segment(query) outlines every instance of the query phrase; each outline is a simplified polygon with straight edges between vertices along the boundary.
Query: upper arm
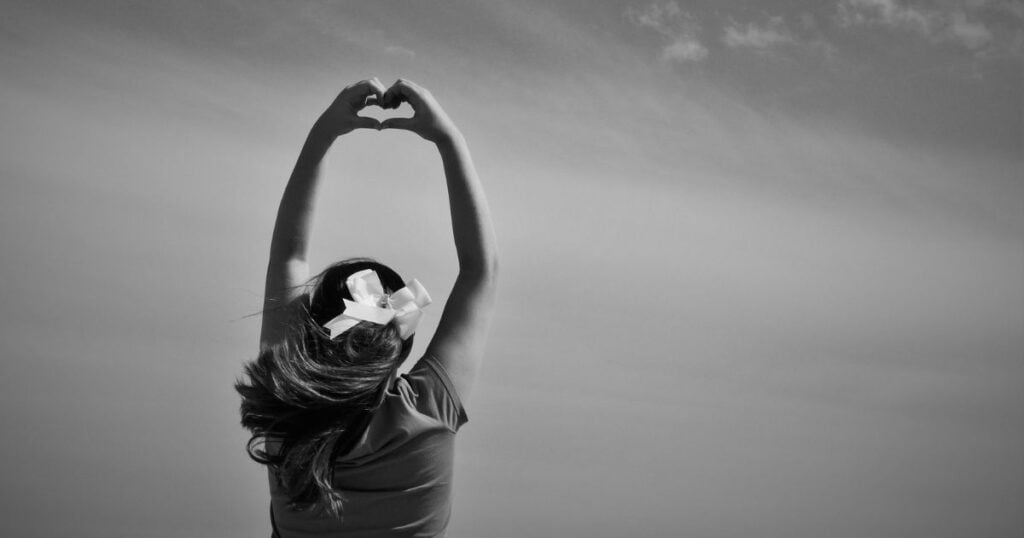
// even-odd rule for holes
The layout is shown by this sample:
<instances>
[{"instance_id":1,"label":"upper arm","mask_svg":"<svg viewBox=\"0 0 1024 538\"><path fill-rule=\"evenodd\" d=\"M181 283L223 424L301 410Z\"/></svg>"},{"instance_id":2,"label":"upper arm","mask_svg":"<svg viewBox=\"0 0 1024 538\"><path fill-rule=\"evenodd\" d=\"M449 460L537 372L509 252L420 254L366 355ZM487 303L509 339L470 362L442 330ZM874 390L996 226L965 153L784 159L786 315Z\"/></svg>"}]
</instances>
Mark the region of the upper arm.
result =
<instances>
[{"instance_id":1,"label":"upper arm","mask_svg":"<svg viewBox=\"0 0 1024 538\"><path fill-rule=\"evenodd\" d=\"M463 401L467 399L479 369L492 316L496 292L496 275L494 270L482 275L470 274L460 274L446 303L437 329L425 352L439 361L448 373L456 390Z\"/></svg>"},{"instance_id":2,"label":"upper arm","mask_svg":"<svg viewBox=\"0 0 1024 538\"><path fill-rule=\"evenodd\" d=\"M304 295L307 291L304 285L309 278L309 266L305 260L293 259L282 261L271 259L269 264L266 278L260 342L263 344L277 341L287 334L294 311L295 301Z\"/></svg>"}]
</instances>

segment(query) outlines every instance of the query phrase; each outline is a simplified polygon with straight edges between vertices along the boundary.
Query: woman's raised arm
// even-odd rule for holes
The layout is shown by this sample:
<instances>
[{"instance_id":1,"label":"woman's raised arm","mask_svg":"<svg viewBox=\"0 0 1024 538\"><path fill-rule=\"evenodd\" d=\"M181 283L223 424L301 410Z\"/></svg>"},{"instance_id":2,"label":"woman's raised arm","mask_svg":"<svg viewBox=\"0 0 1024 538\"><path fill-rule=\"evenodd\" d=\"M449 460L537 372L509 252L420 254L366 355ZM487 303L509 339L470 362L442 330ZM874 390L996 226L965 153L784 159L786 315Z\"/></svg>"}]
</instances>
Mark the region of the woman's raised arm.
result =
<instances>
[{"instance_id":1,"label":"woman's raised arm","mask_svg":"<svg viewBox=\"0 0 1024 538\"><path fill-rule=\"evenodd\" d=\"M360 81L345 88L315 123L307 137L288 182L279 206L271 243L265 290L261 343L274 342L282 337L287 328L288 310L286 306L303 292L301 286L309 277L307 253L318 185L320 164L327 151L337 137L358 128L380 129L381 125L376 119L358 116L358 111L368 105L377 103L383 96L385 89L378 79Z\"/></svg>"},{"instance_id":2,"label":"woman's raised arm","mask_svg":"<svg viewBox=\"0 0 1024 538\"><path fill-rule=\"evenodd\" d=\"M412 118L391 118L383 121L382 128L409 130L436 144L441 156L446 178L454 238L459 264L459 274L445 307L437 330L426 351L444 365L463 400L468 397L480 365L494 305L498 262L496 239L487 201L464 138L428 90L401 78L386 92L381 101L383 107L392 108L404 101L409 102L415 112Z\"/></svg>"}]
</instances>

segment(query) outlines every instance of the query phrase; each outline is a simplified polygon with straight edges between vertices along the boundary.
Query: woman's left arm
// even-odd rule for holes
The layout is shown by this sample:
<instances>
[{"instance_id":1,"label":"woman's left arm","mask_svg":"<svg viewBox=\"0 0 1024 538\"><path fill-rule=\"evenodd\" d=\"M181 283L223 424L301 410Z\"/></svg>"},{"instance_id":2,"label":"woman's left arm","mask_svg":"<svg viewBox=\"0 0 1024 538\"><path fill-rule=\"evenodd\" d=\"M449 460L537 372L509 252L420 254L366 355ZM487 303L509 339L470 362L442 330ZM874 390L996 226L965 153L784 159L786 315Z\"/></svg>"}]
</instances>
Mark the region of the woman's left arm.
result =
<instances>
[{"instance_id":1,"label":"woman's left arm","mask_svg":"<svg viewBox=\"0 0 1024 538\"><path fill-rule=\"evenodd\" d=\"M266 279L262 329L260 338L261 344L279 340L287 331L288 304L304 292L301 287L309 277L307 253L318 185L320 178L320 165L327 151L337 137L358 128L381 128L377 119L357 116L358 111L380 99L386 90L381 82L375 78L353 84L345 88L312 127L302 148L279 205L272 238Z\"/></svg>"}]
</instances>

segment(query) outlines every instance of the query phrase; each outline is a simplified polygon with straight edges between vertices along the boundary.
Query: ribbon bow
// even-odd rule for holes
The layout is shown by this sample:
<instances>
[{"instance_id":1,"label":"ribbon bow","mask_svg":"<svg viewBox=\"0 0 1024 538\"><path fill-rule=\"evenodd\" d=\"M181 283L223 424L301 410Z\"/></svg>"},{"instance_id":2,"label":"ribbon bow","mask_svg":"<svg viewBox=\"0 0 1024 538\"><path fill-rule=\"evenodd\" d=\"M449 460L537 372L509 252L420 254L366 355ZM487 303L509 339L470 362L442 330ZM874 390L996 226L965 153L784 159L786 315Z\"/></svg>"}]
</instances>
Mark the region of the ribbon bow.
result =
<instances>
[{"instance_id":1,"label":"ribbon bow","mask_svg":"<svg viewBox=\"0 0 1024 538\"><path fill-rule=\"evenodd\" d=\"M378 275L370 268L349 275L346 283L353 300L344 299L345 309L343 313L324 324L332 339L345 332L361 321L368 321L382 326L394 320L402 340L406 339L414 333L422 315L422 309L431 303L431 298L423 286L415 278L408 282L405 287L389 295L385 293Z\"/></svg>"}]
</instances>

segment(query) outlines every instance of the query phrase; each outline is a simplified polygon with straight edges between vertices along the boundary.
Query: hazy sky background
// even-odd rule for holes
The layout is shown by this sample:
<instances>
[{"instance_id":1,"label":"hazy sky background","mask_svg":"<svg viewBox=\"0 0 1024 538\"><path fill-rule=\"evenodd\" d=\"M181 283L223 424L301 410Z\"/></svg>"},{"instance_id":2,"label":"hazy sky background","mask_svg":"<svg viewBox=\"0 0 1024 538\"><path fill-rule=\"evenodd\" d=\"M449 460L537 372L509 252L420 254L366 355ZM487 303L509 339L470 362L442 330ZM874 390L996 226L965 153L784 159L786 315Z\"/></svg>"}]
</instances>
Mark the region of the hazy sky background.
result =
<instances>
[{"instance_id":1,"label":"hazy sky background","mask_svg":"<svg viewBox=\"0 0 1024 538\"><path fill-rule=\"evenodd\" d=\"M340 88L363 77L410 78L431 89L466 135L494 209L503 267L500 303L483 374L458 445L452 537L1020 537L1024 531L1024 154L1022 139L1024 3L1016 0L897 0L625 2L597 1L239 2L3 2L0 24L0 438L0 534L14 536L250 537L268 536L266 474L246 457L232 383L256 348L261 287L277 203L307 128ZM354 255L371 255L424 282L437 302L420 334L431 333L456 269L439 157L428 144L405 132L360 132L341 138L329 158L315 232L313 266Z\"/></svg>"}]
</instances>

